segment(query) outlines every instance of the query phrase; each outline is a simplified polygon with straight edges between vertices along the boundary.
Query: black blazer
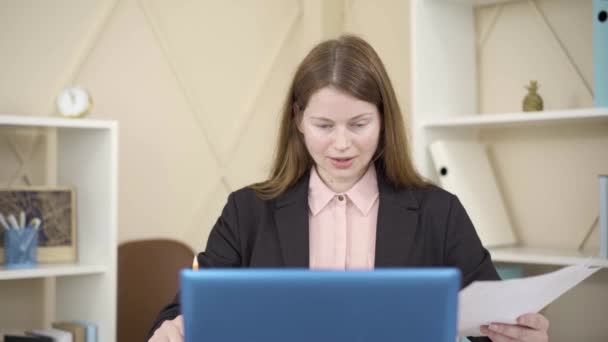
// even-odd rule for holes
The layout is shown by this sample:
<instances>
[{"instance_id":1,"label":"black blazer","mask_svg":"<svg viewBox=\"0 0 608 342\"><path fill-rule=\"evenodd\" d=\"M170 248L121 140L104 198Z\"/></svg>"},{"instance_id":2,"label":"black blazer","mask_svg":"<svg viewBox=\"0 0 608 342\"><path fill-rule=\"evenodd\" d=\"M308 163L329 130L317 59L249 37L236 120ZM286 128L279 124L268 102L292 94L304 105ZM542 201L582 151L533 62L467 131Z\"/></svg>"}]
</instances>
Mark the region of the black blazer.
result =
<instances>
[{"instance_id":1,"label":"black blazer","mask_svg":"<svg viewBox=\"0 0 608 342\"><path fill-rule=\"evenodd\" d=\"M398 189L389 185L382 172L378 170L379 203L375 263L375 268L396 267L418 267L451 266L458 267L462 273L462 288L475 280L495 280L499 278L488 252L482 245L470 220L457 197L435 186L419 189ZM307 268L309 264L308 196L309 175L306 175L279 197L273 200L260 200L252 189L244 188L230 194L221 215L210 233L205 251L197 255L200 267L296 267ZM181 313L177 295L173 302L164 308L150 331L150 335L165 320L172 319ZM481 338L472 341L489 341L489 339Z\"/></svg>"}]
</instances>

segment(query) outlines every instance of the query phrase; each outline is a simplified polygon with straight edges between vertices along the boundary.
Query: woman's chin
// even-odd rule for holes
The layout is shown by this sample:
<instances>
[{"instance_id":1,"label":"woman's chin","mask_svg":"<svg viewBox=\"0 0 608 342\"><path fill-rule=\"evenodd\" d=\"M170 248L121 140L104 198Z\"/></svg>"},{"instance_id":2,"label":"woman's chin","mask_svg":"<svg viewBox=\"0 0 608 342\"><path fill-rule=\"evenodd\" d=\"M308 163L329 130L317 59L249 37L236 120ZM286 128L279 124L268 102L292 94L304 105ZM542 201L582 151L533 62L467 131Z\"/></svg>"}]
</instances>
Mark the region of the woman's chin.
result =
<instances>
[{"instance_id":1,"label":"woman's chin","mask_svg":"<svg viewBox=\"0 0 608 342\"><path fill-rule=\"evenodd\" d=\"M363 171L358 165L354 165L348 168L337 168L330 166L331 167L327 170L330 170L330 174L333 178L341 180L348 180L352 178L354 179L359 177Z\"/></svg>"}]
</instances>

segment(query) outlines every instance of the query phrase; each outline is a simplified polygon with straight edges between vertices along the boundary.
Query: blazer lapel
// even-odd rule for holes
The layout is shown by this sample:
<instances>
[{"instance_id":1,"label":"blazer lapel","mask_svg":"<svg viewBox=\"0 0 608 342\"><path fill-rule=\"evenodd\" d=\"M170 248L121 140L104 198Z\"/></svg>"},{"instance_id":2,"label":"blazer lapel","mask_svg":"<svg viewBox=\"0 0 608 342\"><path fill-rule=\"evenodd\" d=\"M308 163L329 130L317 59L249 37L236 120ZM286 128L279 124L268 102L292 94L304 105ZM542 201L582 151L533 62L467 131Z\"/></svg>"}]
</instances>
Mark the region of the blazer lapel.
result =
<instances>
[{"instance_id":1,"label":"blazer lapel","mask_svg":"<svg viewBox=\"0 0 608 342\"><path fill-rule=\"evenodd\" d=\"M386 179L378 172L379 204L376 240L375 263L375 267L404 267L410 264L408 257L411 253L415 237L418 221L418 202L409 189L396 189L388 184Z\"/></svg>"},{"instance_id":2,"label":"blazer lapel","mask_svg":"<svg viewBox=\"0 0 608 342\"><path fill-rule=\"evenodd\" d=\"M309 176L303 176L297 183L276 199L275 212L274 216L277 227L280 245L286 267L309 267L309 236L308 203L308 194Z\"/></svg>"}]
</instances>

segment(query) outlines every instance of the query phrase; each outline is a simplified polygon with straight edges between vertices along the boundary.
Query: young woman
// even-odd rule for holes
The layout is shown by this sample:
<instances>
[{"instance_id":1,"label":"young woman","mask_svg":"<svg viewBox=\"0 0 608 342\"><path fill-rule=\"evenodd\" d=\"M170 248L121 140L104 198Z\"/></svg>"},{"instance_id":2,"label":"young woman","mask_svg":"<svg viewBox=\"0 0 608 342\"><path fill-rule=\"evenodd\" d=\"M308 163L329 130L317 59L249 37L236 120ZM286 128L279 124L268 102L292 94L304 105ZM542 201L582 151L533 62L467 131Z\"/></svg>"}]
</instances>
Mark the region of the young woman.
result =
<instances>
[{"instance_id":1,"label":"young woman","mask_svg":"<svg viewBox=\"0 0 608 342\"><path fill-rule=\"evenodd\" d=\"M239 190L231 194L221 215L210 234L205 251L198 255L198 262L203 267L308 267L312 269L368 269L388 267L454 266L462 272L463 287L475 280L492 280L499 279L488 252L483 247L462 205L455 196L425 181L416 171L410 158L402 114L389 78L381 61L371 46L361 39L353 36L343 36L338 39L323 42L312 49L297 70L284 104L273 166L269 180ZM527 314L519 318L518 325L493 324L480 328L487 337L472 339L476 341L547 341L548 320L539 314ZM183 321L180 315L180 307L177 299L163 309L151 332L150 342L183 341Z\"/></svg>"}]
</instances>

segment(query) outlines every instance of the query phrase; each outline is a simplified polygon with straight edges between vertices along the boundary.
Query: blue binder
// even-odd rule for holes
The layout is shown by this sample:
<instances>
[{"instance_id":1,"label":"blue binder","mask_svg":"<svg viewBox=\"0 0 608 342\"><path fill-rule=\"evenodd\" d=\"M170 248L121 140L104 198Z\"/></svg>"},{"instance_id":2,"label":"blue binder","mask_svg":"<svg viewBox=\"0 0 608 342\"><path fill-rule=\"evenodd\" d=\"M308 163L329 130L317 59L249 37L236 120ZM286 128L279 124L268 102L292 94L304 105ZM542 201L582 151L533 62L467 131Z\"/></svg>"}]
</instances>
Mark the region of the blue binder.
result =
<instances>
[{"instance_id":1,"label":"blue binder","mask_svg":"<svg viewBox=\"0 0 608 342\"><path fill-rule=\"evenodd\" d=\"M608 0L593 0L593 49L594 71L594 92L595 97L594 102L596 107L608 107Z\"/></svg>"},{"instance_id":2,"label":"blue binder","mask_svg":"<svg viewBox=\"0 0 608 342\"><path fill-rule=\"evenodd\" d=\"M608 175L601 175L600 178L600 240L600 257L608 260Z\"/></svg>"}]
</instances>

